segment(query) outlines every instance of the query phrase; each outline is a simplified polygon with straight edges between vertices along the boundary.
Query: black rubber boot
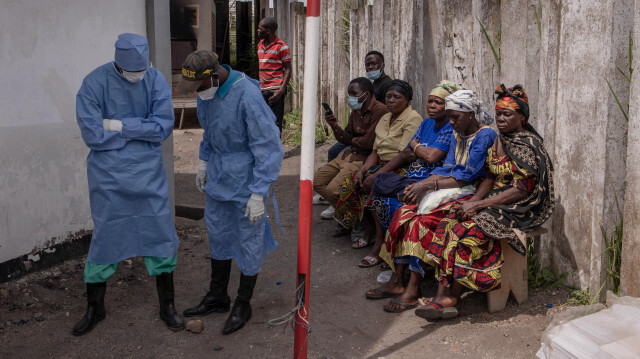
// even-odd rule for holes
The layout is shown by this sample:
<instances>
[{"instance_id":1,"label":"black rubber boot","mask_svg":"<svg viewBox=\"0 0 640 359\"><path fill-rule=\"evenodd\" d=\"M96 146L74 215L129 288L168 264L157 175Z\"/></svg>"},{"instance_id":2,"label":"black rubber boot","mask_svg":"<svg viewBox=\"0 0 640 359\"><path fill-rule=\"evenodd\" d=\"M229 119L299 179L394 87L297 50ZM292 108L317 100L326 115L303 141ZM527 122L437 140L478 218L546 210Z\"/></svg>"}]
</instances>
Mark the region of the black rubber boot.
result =
<instances>
[{"instance_id":1,"label":"black rubber boot","mask_svg":"<svg viewBox=\"0 0 640 359\"><path fill-rule=\"evenodd\" d=\"M257 275L251 276L246 276L241 273L240 284L238 290L238 296L237 296L230 314L223 327L222 334L230 334L242 328L251 317L252 313L252 309L250 303L257 280Z\"/></svg>"},{"instance_id":2,"label":"black rubber boot","mask_svg":"<svg viewBox=\"0 0 640 359\"><path fill-rule=\"evenodd\" d=\"M204 316L214 312L219 313L228 312L230 307L230 298L227 293L227 289L231 270L231 260L217 260L211 259L211 267L212 271L211 275L210 290L201 301L199 304L193 307L186 309L183 313L184 317Z\"/></svg>"},{"instance_id":3,"label":"black rubber boot","mask_svg":"<svg viewBox=\"0 0 640 359\"><path fill-rule=\"evenodd\" d=\"M80 321L73 327L72 332L73 336L80 336L86 334L92 330L98 322L104 319L106 314L104 304L104 299L106 288L106 282L102 282L100 283L86 283L87 300L88 304L86 313Z\"/></svg>"},{"instance_id":4,"label":"black rubber boot","mask_svg":"<svg viewBox=\"0 0 640 359\"><path fill-rule=\"evenodd\" d=\"M184 330L185 326L183 319L177 314L174 304L174 292L173 273L163 273L160 275L156 276L156 284L159 300L160 308L159 313L160 317L171 331L176 331Z\"/></svg>"}]
</instances>

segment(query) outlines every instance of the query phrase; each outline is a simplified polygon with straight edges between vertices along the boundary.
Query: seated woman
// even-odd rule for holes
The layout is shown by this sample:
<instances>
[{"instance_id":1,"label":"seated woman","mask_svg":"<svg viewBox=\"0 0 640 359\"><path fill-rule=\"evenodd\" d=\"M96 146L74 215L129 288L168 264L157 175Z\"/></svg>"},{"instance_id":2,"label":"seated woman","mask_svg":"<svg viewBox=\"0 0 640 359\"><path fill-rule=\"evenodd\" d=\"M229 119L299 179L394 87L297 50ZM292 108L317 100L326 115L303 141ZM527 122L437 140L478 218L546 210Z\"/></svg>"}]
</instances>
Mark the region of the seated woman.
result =
<instances>
[{"instance_id":1,"label":"seated woman","mask_svg":"<svg viewBox=\"0 0 640 359\"><path fill-rule=\"evenodd\" d=\"M448 121L444 98L450 94L460 89L460 86L447 80L442 80L429 94L427 105L428 117L422 123L409 144L377 173L366 178L363 186L368 187L373 183L372 192L373 196L371 206L375 214L376 228L382 230L377 230L375 243L369 254L364 257L358 265L363 268L375 266L382 262L379 253L384 240L384 235L395 212L402 204L397 198L397 194L403 191L410 184L428 177L433 169L441 165L450 147L451 135L453 131ZM393 172L408 165L406 177ZM367 245L366 242L359 245Z\"/></svg>"},{"instance_id":2,"label":"seated woman","mask_svg":"<svg viewBox=\"0 0 640 359\"><path fill-rule=\"evenodd\" d=\"M363 166L352 176L347 176L340 190L340 196L335 210L334 217L344 229L350 229L356 220L363 220L365 227L365 236L364 242L354 242L354 248L362 248L368 244L375 228L375 223L370 212L363 209L370 204L370 192L373 180L364 180L371 174L370 168L376 165L381 167L393 158L405 148L415 133L422 121L421 117L410 105L413 93L412 87L406 81L398 80L393 80L386 89L386 106L390 112L383 116L379 121L375 130L376 137L374 143L372 152L365 161Z\"/></svg>"},{"instance_id":3,"label":"seated woman","mask_svg":"<svg viewBox=\"0 0 640 359\"><path fill-rule=\"evenodd\" d=\"M419 285L424 275L428 251L437 225L447 214L455 202L449 200L424 214L420 214L418 205L428 191L433 198L450 191L438 191L447 189L465 187L484 176L484 164L488 149L494 142L498 134L488 125L494 120L489 114L481 110L481 103L474 92L469 90L459 90L445 98L445 107L449 116L449 121L455 132L444 165L433 170L428 178L405 188L403 202L407 204L398 209L389 227L380 255L391 267L394 271L390 281L384 286L367 292L366 297L372 299L398 297L385 305L384 310L391 312L401 312L415 307L418 303L418 293ZM404 270L408 266L412 273L408 286L403 286ZM468 194L474 191L471 185Z\"/></svg>"},{"instance_id":4,"label":"seated woman","mask_svg":"<svg viewBox=\"0 0 640 359\"><path fill-rule=\"evenodd\" d=\"M437 295L415 311L416 315L429 320L457 317L457 308L463 286L476 291L484 292L499 288L503 258L499 239L505 239L519 254L526 255L525 245L526 241L521 231L527 231L540 226L551 216L554 205L551 161L542 143L542 139L528 122L529 109L527 95L519 84L507 90L503 84L497 87L496 122L500 135L488 152L486 163L488 175L470 200L454 205L455 212L439 223L436 231L437 235L429 247L428 262L436 267L436 277L439 282Z\"/></svg>"}]
</instances>

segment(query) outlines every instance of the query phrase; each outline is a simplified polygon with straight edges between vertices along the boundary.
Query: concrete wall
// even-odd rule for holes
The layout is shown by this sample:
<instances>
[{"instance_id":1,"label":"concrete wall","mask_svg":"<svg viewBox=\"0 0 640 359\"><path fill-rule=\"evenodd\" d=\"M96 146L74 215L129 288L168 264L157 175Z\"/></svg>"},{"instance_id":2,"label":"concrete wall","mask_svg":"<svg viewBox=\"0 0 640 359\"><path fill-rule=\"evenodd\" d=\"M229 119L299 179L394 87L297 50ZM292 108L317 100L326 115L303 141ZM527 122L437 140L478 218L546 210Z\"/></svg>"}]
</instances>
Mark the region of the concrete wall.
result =
<instances>
[{"instance_id":1,"label":"concrete wall","mask_svg":"<svg viewBox=\"0 0 640 359\"><path fill-rule=\"evenodd\" d=\"M341 91L350 79L364 73L362 61L367 51L377 49L385 54L388 75L409 81L414 88L414 108L426 116L424 106L429 90L441 79L448 78L476 91L490 110L494 105L493 91L498 84L524 84L531 102L531 121L543 137L555 167L556 210L552 219L545 225L551 232L535 244L542 264L570 274L568 284L597 291L606 279L603 232L610 233L619 222L624 207L625 237L623 256L623 292L640 294L639 270L634 260L640 256L640 222L638 216L640 185L637 160L632 156L640 151L637 144L629 139L638 137L640 92L635 75L631 97L629 93L630 84L617 68L629 73L629 33L635 31L635 38L640 39L634 25L638 20L638 6L634 0L599 1L595 0L511 0L507 1L465 0L375 0L372 6L349 0L323 0L320 97L336 108L344 108L346 97ZM344 31L336 21L346 4L357 5L357 9L350 10L349 48L342 50L336 47ZM609 89L608 80L623 105L631 103L629 126ZM495 58L480 24L484 27L499 56L500 64ZM298 35L291 47L303 46L305 40ZM345 50L350 62L344 63L341 57Z\"/></svg>"},{"instance_id":2,"label":"concrete wall","mask_svg":"<svg viewBox=\"0 0 640 359\"><path fill-rule=\"evenodd\" d=\"M4 1L0 14L0 53L2 86L0 92L0 163L2 167L0 173L0 263L76 237L92 228L89 205L85 159L89 151L82 141L75 117L75 96L85 75L100 65L113 60L115 39L119 33L130 32L147 35L146 4L144 0L114 0L109 2L94 0L56 0L48 2ZM165 158L172 159L172 152L165 153ZM173 172L172 164L167 170Z\"/></svg>"},{"instance_id":3,"label":"concrete wall","mask_svg":"<svg viewBox=\"0 0 640 359\"><path fill-rule=\"evenodd\" d=\"M638 154L640 150L640 143L637 139L640 138L640 76L637 75L640 68L635 60L633 67L636 74L632 79L631 92L629 97L630 107L628 130L628 139L636 139L628 142L626 162L627 169L626 178L626 188L624 206L625 223L623 248L621 285L623 294L640 297L640 264L638 260L640 256L640 161ZM633 14L633 19L636 23L640 22L640 2L636 2L634 10L627 10ZM640 41L635 40L632 51L636 54L640 53ZM633 39L640 39L640 27L636 27L633 31Z\"/></svg>"}]
</instances>

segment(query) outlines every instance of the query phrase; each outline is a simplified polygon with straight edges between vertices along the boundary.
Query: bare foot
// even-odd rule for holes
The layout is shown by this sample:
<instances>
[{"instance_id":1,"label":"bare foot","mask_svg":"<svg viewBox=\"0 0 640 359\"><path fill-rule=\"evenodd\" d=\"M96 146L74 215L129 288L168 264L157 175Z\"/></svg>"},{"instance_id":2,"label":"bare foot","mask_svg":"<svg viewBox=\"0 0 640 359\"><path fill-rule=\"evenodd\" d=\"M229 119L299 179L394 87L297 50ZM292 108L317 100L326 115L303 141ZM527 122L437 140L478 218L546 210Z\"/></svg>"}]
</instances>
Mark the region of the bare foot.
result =
<instances>
[{"instance_id":1,"label":"bare foot","mask_svg":"<svg viewBox=\"0 0 640 359\"><path fill-rule=\"evenodd\" d=\"M397 297L405 292L405 287L403 286L402 279L398 273L394 273L388 282L384 285L378 288L370 290L365 293L365 296L370 299L380 299L393 297Z\"/></svg>"},{"instance_id":2,"label":"bare foot","mask_svg":"<svg viewBox=\"0 0 640 359\"><path fill-rule=\"evenodd\" d=\"M397 313L403 312L412 309L416 307L418 303L418 301L416 300L412 302L406 302L402 300L398 297L385 304L383 307L384 310L388 312Z\"/></svg>"}]
</instances>

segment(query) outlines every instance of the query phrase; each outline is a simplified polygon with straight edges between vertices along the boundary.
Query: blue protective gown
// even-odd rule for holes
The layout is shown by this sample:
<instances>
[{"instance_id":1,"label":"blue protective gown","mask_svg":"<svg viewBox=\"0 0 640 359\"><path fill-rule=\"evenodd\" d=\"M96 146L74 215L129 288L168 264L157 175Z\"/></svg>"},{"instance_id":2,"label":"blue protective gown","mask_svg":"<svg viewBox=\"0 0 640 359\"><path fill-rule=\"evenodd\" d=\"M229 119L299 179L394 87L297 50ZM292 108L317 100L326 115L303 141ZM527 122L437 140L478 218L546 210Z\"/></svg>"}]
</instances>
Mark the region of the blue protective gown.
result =
<instances>
[{"instance_id":1,"label":"blue protective gown","mask_svg":"<svg viewBox=\"0 0 640 359\"><path fill-rule=\"evenodd\" d=\"M265 207L271 185L277 179L284 156L278 128L275 124L275 116L262 97L258 82L224 65L230 72L228 78L212 99L203 101L198 97L197 104L198 117L204 133L200 146L199 158L208 162L207 174L208 180L205 186L206 198L205 220L207 225L211 256L215 260L235 259L244 275L251 276L260 272L263 261L268 253L278 246L272 235L270 226L265 214L253 226L245 216L246 205L252 193L264 195Z\"/></svg>"},{"instance_id":2,"label":"blue protective gown","mask_svg":"<svg viewBox=\"0 0 640 359\"><path fill-rule=\"evenodd\" d=\"M76 113L83 140L91 150L87 158L87 170L92 218L95 223L87 261L99 264L112 264L134 256L173 257L177 254L178 240L170 210L168 182L162 160L161 143L172 133L174 117L170 88L162 74L156 68L149 68L143 79L136 83L130 83L119 74L111 62L96 69L85 78L76 98ZM122 133L103 130L103 119L117 119L123 122Z\"/></svg>"}]
</instances>

